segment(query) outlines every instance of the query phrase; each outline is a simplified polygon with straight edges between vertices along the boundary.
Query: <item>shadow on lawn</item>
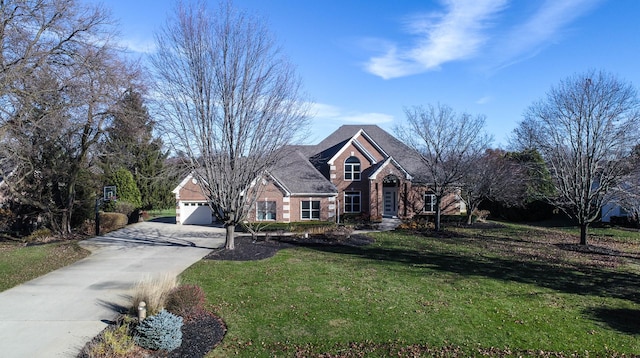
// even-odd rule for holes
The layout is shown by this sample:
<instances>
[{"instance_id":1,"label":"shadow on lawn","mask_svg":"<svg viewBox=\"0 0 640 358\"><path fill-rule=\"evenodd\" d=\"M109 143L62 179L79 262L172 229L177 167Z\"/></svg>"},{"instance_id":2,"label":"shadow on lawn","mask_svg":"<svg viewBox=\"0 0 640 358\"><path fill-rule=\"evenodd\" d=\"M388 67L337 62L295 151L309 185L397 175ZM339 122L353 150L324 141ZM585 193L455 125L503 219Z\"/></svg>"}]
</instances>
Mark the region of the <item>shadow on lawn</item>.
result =
<instances>
[{"instance_id":1,"label":"shadow on lawn","mask_svg":"<svg viewBox=\"0 0 640 358\"><path fill-rule=\"evenodd\" d=\"M640 335L640 310L628 309L619 309L598 308L585 311L586 314L616 330L622 332L635 335Z\"/></svg>"},{"instance_id":2,"label":"shadow on lawn","mask_svg":"<svg viewBox=\"0 0 640 358\"><path fill-rule=\"evenodd\" d=\"M601 269L591 266L576 265L562 266L555 264L533 260L522 260L499 257L489 257L477 254L454 254L443 252L423 250L425 251L395 248L385 248L370 246L357 247L342 245L303 245L302 246L325 252L351 255L367 259L405 264L409 270L414 271L425 269L455 273L464 276L482 276L506 281L521 282L572 294L619 298L628 300L640 304L640 296L636 290L640 285L640 276L632 273Z\"/></svg>"}]
</instances>

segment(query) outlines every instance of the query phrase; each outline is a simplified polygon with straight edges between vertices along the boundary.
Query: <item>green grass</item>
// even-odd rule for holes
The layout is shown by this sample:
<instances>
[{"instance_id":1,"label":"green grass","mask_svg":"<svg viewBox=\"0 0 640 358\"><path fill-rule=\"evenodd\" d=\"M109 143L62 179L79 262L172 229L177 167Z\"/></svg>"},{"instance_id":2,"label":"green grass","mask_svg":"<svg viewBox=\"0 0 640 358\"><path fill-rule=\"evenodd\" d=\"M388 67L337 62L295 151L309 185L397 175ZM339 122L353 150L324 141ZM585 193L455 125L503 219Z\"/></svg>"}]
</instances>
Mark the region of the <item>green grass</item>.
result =
<instances>
[{"instance_id":1,"label":"green grass","mask_svg":"<svg viewBox=\"0 0 640 358\"><path fill-rule=\"evenodd\" d=\"M174 206L173 208L163 209L154 210L150 210L147 212L149 216L150 219L161 217L175 216L176 214L176 209Z\"/></svg>"},{"instance_id":2,"label":"green grass","mask_svg":"<svg viewBox=\"0 0 640 358\"><path fill-rule=\"evenodd\" d=\"M612 238L619 241L627 241L636 243L640 242L640 230L634 229L623 228L613 227L588 227L588 236L587 242L589 243L590 239L595 237L598 238ZM576 227L571 227L569 228L562 229L573 234L579 235L580 229Z\"/></svg>"},{"instance_id":3,"label":"green grass","mask_svg":"<svg viewBox=\"0 0 640 358\"><path fill-rule=\"evenodd\" d=\"M560 230L542 229L521 225L507 225L501 228L473 229L452 229L443 237L438 238L399 233L376 233L374 244L359 248L333 246L287 249L268 260L249 262L200 261L182 275L183 282L196 283L202 286L213 309L229 326L224 342L208 356L317 356L328 353L344 356L380 356L421 354L425 356L473 356L482 353L539 356L556 352L562 356L611 356L617 354L638 354L640 350L640 296L637 291L640 286L640 240L633 234L623 239L607 236L592 238L592 244L615 250L616 256L574 252L561 245L577 243L577 237Z\"/></svg>"},{"instance_id":4,"label":"green grass","mask_svg":"<svg viewBox=\"0 0 640 358\"><path fill-rule=\"evenodd\" d=\"M33 246L24 246L19 243L2 242L0 245L0 292L70 264L87 256L89 252L83 249L75 242L64 242L45 244Z\"/></svg>"}]
</instances>

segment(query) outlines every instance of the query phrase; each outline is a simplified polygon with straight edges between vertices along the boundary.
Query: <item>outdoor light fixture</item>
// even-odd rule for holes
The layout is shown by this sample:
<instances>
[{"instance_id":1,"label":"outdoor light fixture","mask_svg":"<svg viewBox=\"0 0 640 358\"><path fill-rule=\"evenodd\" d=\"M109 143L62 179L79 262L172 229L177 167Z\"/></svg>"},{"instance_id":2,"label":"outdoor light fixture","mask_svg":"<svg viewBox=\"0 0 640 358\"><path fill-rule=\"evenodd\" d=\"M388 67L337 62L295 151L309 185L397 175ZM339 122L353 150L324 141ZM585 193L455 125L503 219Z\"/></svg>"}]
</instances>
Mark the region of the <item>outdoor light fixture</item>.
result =
<instances>
[{"instance_id":1,"label":"outdoor light fixture","mask_svg":"<svg viewBox=\"0 0 640 358\"><path fill-rule=\"evenodd\" d=\"M143 321L146 317L147 313L146 304L144 301L141 301L138 306L138 317L139 321Z\"/></svg>"}]
</instances>

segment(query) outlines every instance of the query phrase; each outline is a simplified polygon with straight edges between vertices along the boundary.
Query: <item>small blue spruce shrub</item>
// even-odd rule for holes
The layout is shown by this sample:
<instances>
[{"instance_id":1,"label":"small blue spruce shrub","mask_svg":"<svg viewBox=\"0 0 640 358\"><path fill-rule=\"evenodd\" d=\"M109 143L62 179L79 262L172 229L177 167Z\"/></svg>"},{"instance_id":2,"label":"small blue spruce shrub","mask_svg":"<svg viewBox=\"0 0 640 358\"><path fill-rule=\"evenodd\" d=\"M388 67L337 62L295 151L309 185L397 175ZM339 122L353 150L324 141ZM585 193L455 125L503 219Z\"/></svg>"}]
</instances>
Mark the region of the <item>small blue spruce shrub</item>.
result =
<instances>
[{"instance_id":1,"label":"small blue spruce shrub","mask_svg":"<svg viewBox=\"0 0 640 358\"><path fill-rule=\"evenodd\" d=\"M136 343L140 346L147 349L171 351L181 346L182 340L182 333L181 329L183 324L183 318L175 315L163 309L157 315L151 316L142 321L136 328L138 334L135 338Z\"/></svg>"}]
</instances>

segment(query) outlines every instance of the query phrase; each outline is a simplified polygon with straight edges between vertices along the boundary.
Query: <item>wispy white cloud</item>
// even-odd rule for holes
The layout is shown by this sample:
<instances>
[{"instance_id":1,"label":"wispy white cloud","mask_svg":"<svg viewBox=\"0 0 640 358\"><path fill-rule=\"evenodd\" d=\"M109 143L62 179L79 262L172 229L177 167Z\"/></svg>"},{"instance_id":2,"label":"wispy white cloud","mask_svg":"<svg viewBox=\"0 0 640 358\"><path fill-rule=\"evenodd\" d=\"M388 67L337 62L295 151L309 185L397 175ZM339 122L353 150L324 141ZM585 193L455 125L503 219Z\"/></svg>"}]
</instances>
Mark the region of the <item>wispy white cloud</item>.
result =
<instances>
[{"instance_id":1,"label":"wispy white cloud","mask_svg":"<svg viewBox=\"0 0 640 358\"><path fill-rule=\"evenodd\" d=\"M312 103L311 115L318 120L329 120L337 122L340 124L379 124L392 122L395 116L387 114L372 112L345 111L339 107L331 105L318 103Z\"/></svg>"},{"instance_id":2,"label":"wispy white cloud","mask_svg":"<svg viewBox=\"0 0 640 358\"><path fill-rule=\"evenodd\" d=\"M489 103L492 99L492 97L488 95L480 98L475 102L476 104L483 105Z\"/></svg>"},{"instance_id":3,"label":"wispy white cloud","mask_svg":"<svg viewBox=\"0 0 640 358\"><path fill-rule=\"evenodd\" d=\"M470 58L475 55L487 39L485 31L491 24L491 20L505 7L507 0L447 0L442 2L445 8L444 13L435 13L413 16L407 19L406 26L407 31L417 37L416 43L407 48L399 48L396 44L390 43L386 46L384 55L371 58L365 66L366 71L386 79L411 75L439 68L442 64L452 61Z\"/></svg>"},{"instance_id":4,"label":"wispy white cloud","mask_svg":"<svg viewBox=\"0 0 640 358\"><path fill-rule=\"evenodd\" d=\"M139 40L131 38L126 38L128 39L123 39L119 41L119 45L131 52L143 54L153 54L156 50L156 46L154 41L150 40Z\"/></svg>"},{"instance_id":5,"label":"wispy white cloud","mask_svg":"<svg viewBox=\"0 0 640 358\"><path fill-rule=\"evenodd\" d=\"M332 118L339 117L341 113L340 109L338 107L326 104L318 103L310 103L311 110L310 111L312 116L322 118Z\"/></svg>"},{"instance_id":6,"label":"wispy white cloud","mask_svg":"<svg viewBox=\"0 0 640 358\"><path fill-rule=\"evenodd\" d=\"M593 9L601 0L546 0L529 19L519 26L514 27L502 41L496 41L495 46L499 64L499 67L505 67L514 63L534 56L540 52L544 47L558 40L562 35L565 28L570 24Z\"/></svg>"}]
</instances>

